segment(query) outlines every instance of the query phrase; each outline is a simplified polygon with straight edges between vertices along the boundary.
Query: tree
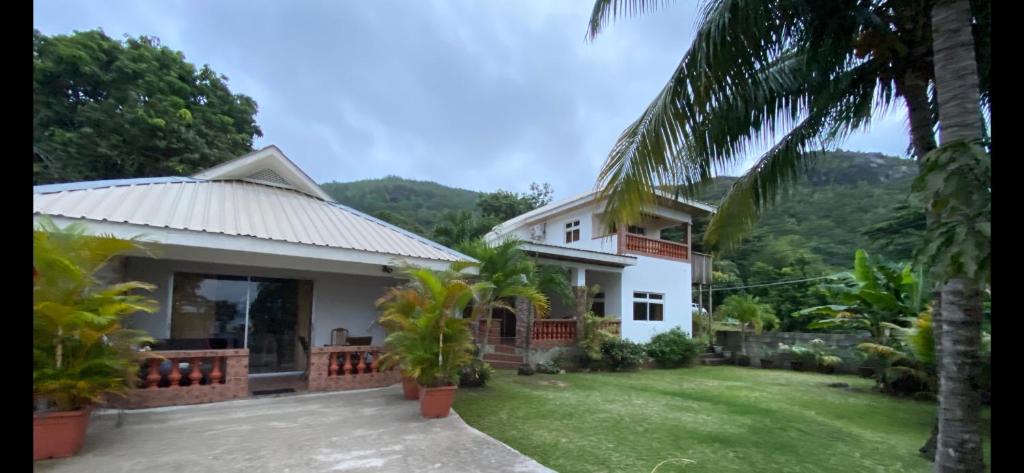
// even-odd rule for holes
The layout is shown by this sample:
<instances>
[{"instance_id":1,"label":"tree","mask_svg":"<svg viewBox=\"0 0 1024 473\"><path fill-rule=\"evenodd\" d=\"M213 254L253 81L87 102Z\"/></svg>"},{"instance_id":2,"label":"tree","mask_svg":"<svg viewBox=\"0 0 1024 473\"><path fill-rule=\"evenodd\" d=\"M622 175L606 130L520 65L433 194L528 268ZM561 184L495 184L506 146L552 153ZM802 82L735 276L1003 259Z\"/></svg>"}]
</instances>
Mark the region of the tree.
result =
<instances>
[{"instance_id":1,"label":"tree","mask_svg":"<svg viewBox=\"0 0 1024 473\"><path fill-rule=\"evenodd\" d=\"M884 341L889 330L906 328L926 309L923 301L922 282L909 264L896 264L873 260L862 249L856 251L853 271L841 273L835 276L836 284L827 287L834 300L838 300L843 305L826 305L800 310L799 315L817 314L830 316L810 324L811 328L838 328L869 331L876 341Z\"/></svg>"},{"instance_id":2,"label":"tree","mask_svg":"<svg viewBox=\"0 0 1024 473\"><path fill-rule=\"evenodd\" d=\"M740 324L741 350L743 356L747 354L745 343L745 333L748 325L759 335L766 324L777 325L778 321L771 306L760 302L756 297L748 295L734 295L726 298L724 302L716 311L723 318L731 318L737 320Z\"/></svg>"},{"instance_id":3,"label":"tree","mask_svg":"<svg viewBox=\"0 0 1024 473\"><path fill-rule=\"evenodd\" d=\"M523 194L502 190L481 195L476 204L483 217L493 219L500 223L545 205L551 202L553 190L548 182L543 184L531 183L529 193Z\"/></svg>"},{"instance_id":4,"label":"tree","mask_svg":"<svg viewBox=\"0 0 1024 473\"><path fill-rule=\"evenodd\" d=\"M251 151L254 138L263 135L255 120L258 105L250 97L232 93L227 86L227 78L205 65L199 68L185 61L184 54L160 45L159 39L144 36L117 41L98 30L64 35L47 36L35 29L33 33L34 184L72 181L190 174Z\"/></svg>"},{"instance_id":5,"label":"tree","mask_svg":"<svg viewBox=\"0 0 1024 473\"><path fill-rule=\"evenodd\" d=\"M529 257L519 249L520 242L510 238L492 247L480 238L464 242L456 246L457 250L477 260L477 262L466 262L454 263L452 269L457 272L470 267L476 267L479 273L474 279L489 283L493 288L482 296L474 308L473 320L475 329L479 329L479 319L486 314L485 326L483 331L480 358L485 353L490 332L491 322L495 309L500 308L515 310L508 302L518 296L527 299L533 312L542 317L546 315L550 306L548 298L538 287L538 282L551 276L547 275L542 278L537 275L537 267Z\"/></svg>"},{"instance_id":6,"label":"tree","mask_svg":"<svg viewBox=\"0 0 1024 473\"><path fill-rule=\"evenodd\" d=\"M805 0L723 0L707 4L702 12L696 37L668 83L640 117L622 133L599 176L600 194L608 199L606 215L619 222L639 219L657 186L673 186L690 195L715 170L745 158L744 152L780 128L784 135L732 186L705 234L705 244L734 246L757 217L815 158L817 148L828 147L870 122L874 109L885 109L901 98L908 108L911 150L920 162L935 148L934 128L940 117L935 94L928 96L930 85L938 91L938 74L947 59L957 73L967 74L973 79L950 87L956 91L970 90L970 96L955 108L952 129L966 122L975 123L970 134L981 136L983 131L978 106L989 109L989 1L867 1L809 2ZM619 15L643 13L666 3L650 0L596 0L588 31L592 39L609 20ZM955 4L956 20L943 17L950 24L960 21L959 34L949 34L953 29L932 28L932 23ZM933 315L937 326L946 327L941 317L945 306L937 297ZM938 50L947 41L957 46L942 52L954 57L946 59Z\"/></svg>"},{"instance_id":7,"label":"tree","mask_svg":"<svg viewBox=\"0 0 1024 473\"><path fill-rule=\"evenodd\" d=\"M498 223L494 218L479 218L469 211L447 211L442 215L441 220L434 228L432 232L432 239L445 246L454 247L465 242L480 238Z\"/></svg>"}]
</instances>

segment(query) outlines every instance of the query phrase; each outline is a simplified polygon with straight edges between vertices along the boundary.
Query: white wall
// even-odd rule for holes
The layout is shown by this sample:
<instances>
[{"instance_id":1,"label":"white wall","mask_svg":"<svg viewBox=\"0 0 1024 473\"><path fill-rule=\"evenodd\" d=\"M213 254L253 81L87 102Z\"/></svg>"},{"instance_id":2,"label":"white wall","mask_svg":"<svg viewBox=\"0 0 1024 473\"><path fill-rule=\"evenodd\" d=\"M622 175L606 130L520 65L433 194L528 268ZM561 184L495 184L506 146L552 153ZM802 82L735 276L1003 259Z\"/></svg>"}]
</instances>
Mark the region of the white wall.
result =
<instances>
[{"instance_id":1,"label":"white wall","mask_svg":"<svg viewBox=\"0 0 1024 473\"><path fill-rule=\"evenodd\" d=\"M149 282L158 287L151 295L160 303L160 310L153 314L136 314L129 319L129 326L146 330L156 338L168 338L170 331L170 321L168 309L170 305L170 290L174 272L194 272L218 274L312 280L314 285L312 316L313 329L312 346L321 346L330 342L330 330L339 327L347 328L352 336L372 336L374 345L383 343L385 332L378 324L369 325L378 318L374 303L391 286L401 284L402 280L395 278L316 272L307 272L292 270L194 262L175 260L157 260L145 258L127 258L125 279Z\"/></svg>"},{"instance_id":2,"label":"white wall","mask_svg":"<svg viewBox=\"0 0 1024 473\"><path fill-rule=\"evenodd\" d=\"M624 269L622 276L621 294L622 300L622 336L636 342L647 342L654 335L678 326L685 332L690 334L692 326L691 306L692 302L691 279L691 264L684 262L637 255L638 264ZM659 322L633 320L633 291L664 293L664 320Z\"/></svg>"}]
</instances>

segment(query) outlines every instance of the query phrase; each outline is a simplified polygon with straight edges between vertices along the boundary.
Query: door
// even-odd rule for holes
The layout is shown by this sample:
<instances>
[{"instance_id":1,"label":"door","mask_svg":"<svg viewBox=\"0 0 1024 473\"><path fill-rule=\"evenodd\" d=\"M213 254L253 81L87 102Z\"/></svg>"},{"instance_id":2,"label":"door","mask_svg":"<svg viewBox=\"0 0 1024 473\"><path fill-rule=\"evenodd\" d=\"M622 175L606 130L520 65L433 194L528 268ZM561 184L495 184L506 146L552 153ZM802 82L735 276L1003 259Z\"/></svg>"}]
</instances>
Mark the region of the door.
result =
<instances>
[{"instance_id":1,"label":"door","mask_svg":"<svg viewBox=\"0 0 1024 473\"><path fill-rule=\"evenodd\" d=\"M311 286L308 282L291 279L263 278L253 277L250 281L250 296L248 334L248 347L250 351L250 374L303 371L307 361L298 337L309 339Z\"/></svg>"}]
</instances>

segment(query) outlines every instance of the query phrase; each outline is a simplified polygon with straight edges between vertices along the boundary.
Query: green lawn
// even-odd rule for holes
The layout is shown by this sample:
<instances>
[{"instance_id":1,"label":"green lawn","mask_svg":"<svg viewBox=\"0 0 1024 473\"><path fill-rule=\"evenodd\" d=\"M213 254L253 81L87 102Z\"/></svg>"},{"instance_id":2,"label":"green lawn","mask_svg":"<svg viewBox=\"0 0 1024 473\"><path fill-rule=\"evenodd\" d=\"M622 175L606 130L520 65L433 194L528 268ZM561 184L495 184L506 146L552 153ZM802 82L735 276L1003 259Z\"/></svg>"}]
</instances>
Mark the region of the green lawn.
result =
<instances>
[{"instance_id":1,"label":"green lawn","mask_svg":"<svg viewBox=\"0 0 1024 473\"><path fill-rule=\"evenodd\" d=\"M933 427L934 404L894 398L869 391L873 381L856 377L747 368L705 366L672 370L648 370L632 373L576 373L523 377L502 369L485 389L459 389L454 409L471 425L559 472L648 472L664 459L683 458L697 462L689 465L664 464L658 473L681 472L927 472L931 465L915 453ZM826 387L827 382L849 382L851 390Z\"/></svg>"}]
</instances>

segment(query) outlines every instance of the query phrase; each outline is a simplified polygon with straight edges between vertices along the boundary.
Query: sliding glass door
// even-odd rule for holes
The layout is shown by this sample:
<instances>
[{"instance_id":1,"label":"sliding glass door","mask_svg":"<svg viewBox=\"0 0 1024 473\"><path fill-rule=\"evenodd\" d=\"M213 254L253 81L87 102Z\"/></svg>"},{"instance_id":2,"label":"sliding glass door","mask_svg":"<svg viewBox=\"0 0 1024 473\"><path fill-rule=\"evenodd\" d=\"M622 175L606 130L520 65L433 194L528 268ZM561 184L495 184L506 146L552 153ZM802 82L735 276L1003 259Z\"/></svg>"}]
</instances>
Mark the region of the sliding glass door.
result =
<instances>
[{"instance_id":1,"label":"sliding glass door","mask_svg":"<svg viewBox=\"0 0 1024 473\"><path fill-rule=\"evenodd\" d=\"M175 273L171 317L171 339L166 342L169 349L203 349L248 348L250 352L250 373L268 373L302 371L307 361L299 338L309 341L312 293L312 282L299 280L187 273Z\"/></svg>"}]
</instances>

